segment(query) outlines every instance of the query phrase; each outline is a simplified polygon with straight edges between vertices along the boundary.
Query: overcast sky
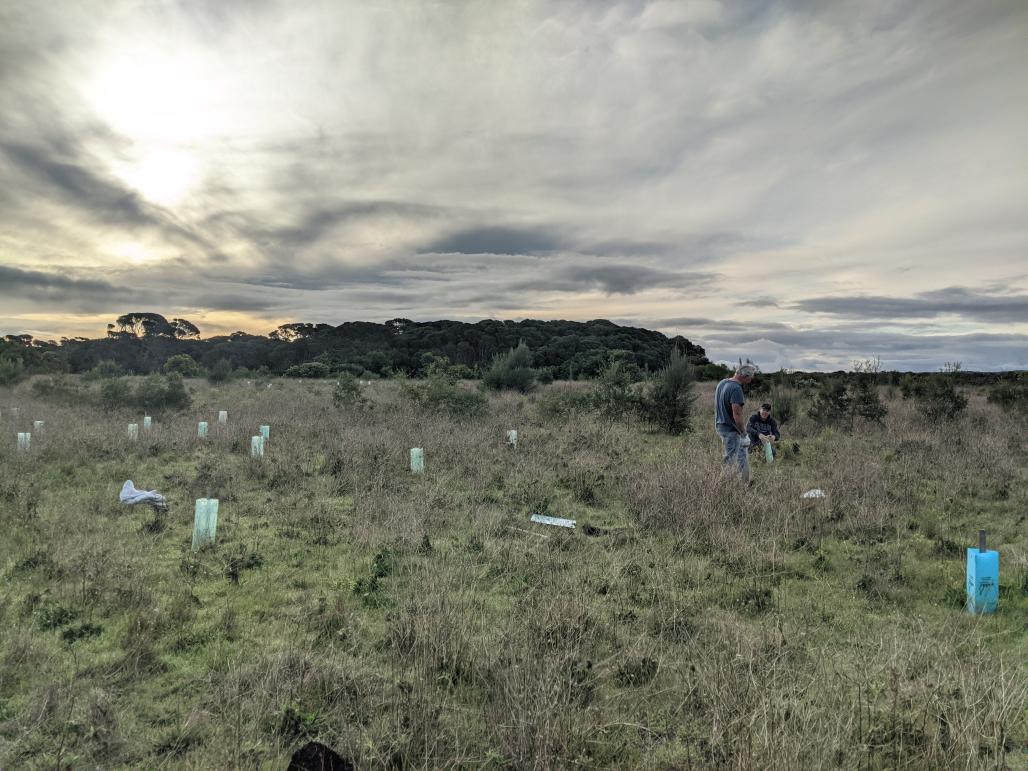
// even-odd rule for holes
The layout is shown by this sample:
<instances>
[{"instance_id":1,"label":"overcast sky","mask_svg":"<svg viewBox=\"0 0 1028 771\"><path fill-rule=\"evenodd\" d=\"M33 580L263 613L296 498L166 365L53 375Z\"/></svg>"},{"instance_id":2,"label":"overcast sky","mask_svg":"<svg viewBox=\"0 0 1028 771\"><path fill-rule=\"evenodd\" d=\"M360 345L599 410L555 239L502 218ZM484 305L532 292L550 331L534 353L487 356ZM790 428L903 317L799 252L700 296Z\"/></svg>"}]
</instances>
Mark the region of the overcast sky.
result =
<instances>
[{"instance_id":1,"label":"overcast sky","mask_svg":"<svg viewBox=\"0 0 1028 771\"><path fill-rule=\"evenodd\" d=\"M967 369L1028 368L1028 7L1023 0L804 2L424 0L295 2L291 0L4 0L0 5L0 333L101 336L114 316L139 309L192 320L207 335L241 329L264 334L285 321L338 322L361 319L603 318L687 336L719 361L748 356L763 367L834 368L877 354L887 368L932 369L959 359Z\"/></svg>"}]
</instances>

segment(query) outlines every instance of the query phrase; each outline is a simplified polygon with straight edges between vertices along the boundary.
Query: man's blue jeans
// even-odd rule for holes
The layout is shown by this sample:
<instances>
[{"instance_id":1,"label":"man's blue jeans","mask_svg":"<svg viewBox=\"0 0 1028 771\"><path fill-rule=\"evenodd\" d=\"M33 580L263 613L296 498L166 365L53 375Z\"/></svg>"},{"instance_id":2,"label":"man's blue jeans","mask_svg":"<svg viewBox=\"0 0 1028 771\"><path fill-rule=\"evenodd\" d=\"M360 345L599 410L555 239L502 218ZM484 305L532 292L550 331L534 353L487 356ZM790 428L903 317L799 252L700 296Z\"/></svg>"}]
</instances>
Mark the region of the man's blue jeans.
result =
<instances>
[{"instance_id":1,"label":"man's blue jeans","mask_svg":"<svg viewBox=\"0 0 1028 771\"><path fill-rule=\"evenodd\" d=\"M737 471L744 481L748 481L750 476L747 452L747 448L742 445L743 435L734 429L727 428L719 425L715 428L723 442L723 462L726 469Z\"/></svg>"}]
</instances>

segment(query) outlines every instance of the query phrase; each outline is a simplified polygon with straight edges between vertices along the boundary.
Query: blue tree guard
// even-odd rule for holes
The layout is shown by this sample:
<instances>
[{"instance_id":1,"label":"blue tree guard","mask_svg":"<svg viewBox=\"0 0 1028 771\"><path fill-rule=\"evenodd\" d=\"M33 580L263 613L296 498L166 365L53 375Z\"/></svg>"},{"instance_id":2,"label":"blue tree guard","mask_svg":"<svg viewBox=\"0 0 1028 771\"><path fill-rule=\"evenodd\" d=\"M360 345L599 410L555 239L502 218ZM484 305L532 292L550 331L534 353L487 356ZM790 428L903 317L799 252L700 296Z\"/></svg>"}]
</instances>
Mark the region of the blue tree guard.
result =
<instances>
[{"instance_id":1,"label":"blue tree guard","mask_svg":"<svg viewBox=\"0 0 1028 771\"><path fill-rule=\"evenodd\" d=\"M966 606L969 613L982 614L990 614L995 612L998 604L999 586L999 552L985 548L985 531L979 531L979 548L967 548L966 588L967 600Z\"/></svg>"}]
</instances>

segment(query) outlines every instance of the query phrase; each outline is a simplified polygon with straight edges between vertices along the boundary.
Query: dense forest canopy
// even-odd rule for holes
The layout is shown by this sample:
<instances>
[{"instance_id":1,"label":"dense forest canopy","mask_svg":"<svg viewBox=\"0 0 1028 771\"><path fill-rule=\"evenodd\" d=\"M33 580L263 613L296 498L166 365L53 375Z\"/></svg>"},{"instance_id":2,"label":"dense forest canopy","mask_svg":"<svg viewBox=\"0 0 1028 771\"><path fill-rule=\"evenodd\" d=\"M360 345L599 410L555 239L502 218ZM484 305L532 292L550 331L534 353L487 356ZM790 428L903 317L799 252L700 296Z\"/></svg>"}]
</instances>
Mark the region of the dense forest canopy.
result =
<instances>
[{"instance_id":1,"label":"dense forest canopy","mask_svg":"<svg viewBox=\"0 0 1028 771\"><path fill-rule=\"evenodd\" d=\"M102 361L114 362L128 373L143 374L160 371L171 356L188 355L208 370L224 361L233 369L262 370L279 374L300 363L321 362L332 368L382 375L399 372L416 375L440 356L477 374L496 356L524 342L531 350L535 368L548 369L555 379L593 378L616 356L644 371L655 371L666 363L672 349L677 348L696 365L709 365L703 348L680 336L670 338L660 332L618 325L604 319L588 321L486 320L475 323L445 320L417 322L397 317L382 324L358 321L338 325L299 323L284 324L266 336L241 332L201 339L199 329L186 319L167 319L153 312L126 313L108 325L104 339L62 338L59 342L35 340L26 335L8 335L0 343L0 356L19 358L28 370L36 372L87 372Z\"/></svg>"}]
</instances>

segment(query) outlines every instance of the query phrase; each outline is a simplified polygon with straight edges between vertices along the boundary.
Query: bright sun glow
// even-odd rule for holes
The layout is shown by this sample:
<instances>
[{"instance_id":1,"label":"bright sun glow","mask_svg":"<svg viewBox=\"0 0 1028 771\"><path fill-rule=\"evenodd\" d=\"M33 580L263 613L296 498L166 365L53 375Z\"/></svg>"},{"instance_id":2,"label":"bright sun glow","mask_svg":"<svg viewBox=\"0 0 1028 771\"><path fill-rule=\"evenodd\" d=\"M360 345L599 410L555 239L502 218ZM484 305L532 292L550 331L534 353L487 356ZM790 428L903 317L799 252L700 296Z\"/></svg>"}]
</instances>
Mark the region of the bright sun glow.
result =
<instances>
[{"instance_id":1,"label":"bright sun glow","mask_svg":"<svg viewBox=\"0 0 1028 771\"><path fill-rule=\"evenodd\" d=\"M132 143L126 155L111 161L112 172L148 200L168 208L178 204L201 182L203 145L233 132L235 119L233 93L215 58L205 52L136 47L115 52L103 60L85 81L82 93L99 118Z\"/></svg>"},{"instance_id":2,"label":"bright sun glow","mask_svg":"<svg viewBox=\"0 0 1028 771\"><path fill-rule=\"evenodd\" d=\"M190 191L199 180L199 164L193 154L184 151L164 149L153 149L146 152L136 163L116 164L115 173L129 185L147 199L163 206L173 206L179 203Z\"/></svg>"},{"instance_id":3,"label":"bright sun glow","mask_svg":"<svg viewBox=\"0 0 1028 771\"><path fill-rule=\"evenodd\" d=\"M232 92L227 79L219 77L220 68L211 56L192 52L186 53L164 50L132 49L119 51L104 61L87 81L83 89L84 94L99 116L116 131L139 143L190 144L231 132L233 128Z\"/></svg>"},{"instance_id":4,"label":"bright sun glow","mask_svg":"<svg viewBox=\"0 0 1028 771\"><path fill-rule=\"evenodd\" d=\"M127 260L133 264L139 264L147 262L154 259L154 255L143 245L135 241L118 243L112 248L112 252L116 255Z\"/></svg>"}]
</instances>

